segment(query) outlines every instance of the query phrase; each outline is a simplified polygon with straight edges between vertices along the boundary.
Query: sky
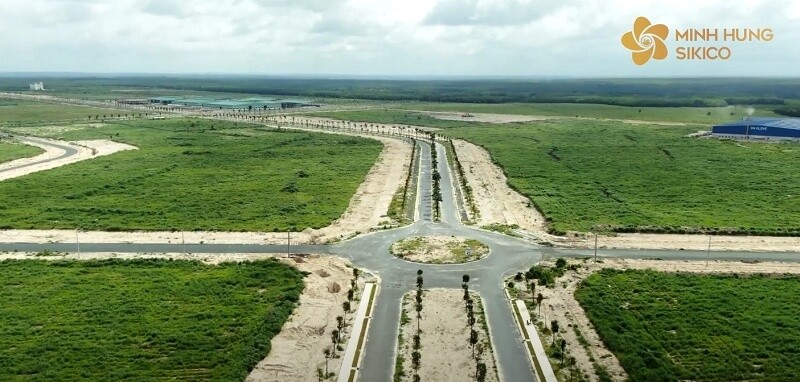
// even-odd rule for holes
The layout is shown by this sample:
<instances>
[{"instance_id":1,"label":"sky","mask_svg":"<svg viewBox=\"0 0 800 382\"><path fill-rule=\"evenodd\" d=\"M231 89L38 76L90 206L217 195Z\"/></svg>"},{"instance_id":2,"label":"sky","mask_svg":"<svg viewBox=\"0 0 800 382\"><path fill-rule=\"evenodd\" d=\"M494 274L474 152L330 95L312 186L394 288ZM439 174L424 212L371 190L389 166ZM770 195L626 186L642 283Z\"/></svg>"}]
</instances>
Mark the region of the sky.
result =
<instances>
[{"instance_id":1,"label":"sky","mask_svg":"<svg viewBox=\"0 0 800 382\"><path fill-rule=\"evenodd\" d=\"M341 76L553 76L576 77L747 76L799 76L800 51L800 1L780 0L700 0L682 1L559 0L179 0L0 0L0 72L36 72L234 74ZM668 58L634 65L630 52L620 44L621 36L632 29L637 16L646 16L653 23L667 24L671 34L667 40ZM775 37L769 42L728 43L724 42L692 43L674 41L673 30L689 28L772 28ZM732 54L728 60L677 60L675 50L680 46L730 47Z\"/></svg>"}]
</instances>

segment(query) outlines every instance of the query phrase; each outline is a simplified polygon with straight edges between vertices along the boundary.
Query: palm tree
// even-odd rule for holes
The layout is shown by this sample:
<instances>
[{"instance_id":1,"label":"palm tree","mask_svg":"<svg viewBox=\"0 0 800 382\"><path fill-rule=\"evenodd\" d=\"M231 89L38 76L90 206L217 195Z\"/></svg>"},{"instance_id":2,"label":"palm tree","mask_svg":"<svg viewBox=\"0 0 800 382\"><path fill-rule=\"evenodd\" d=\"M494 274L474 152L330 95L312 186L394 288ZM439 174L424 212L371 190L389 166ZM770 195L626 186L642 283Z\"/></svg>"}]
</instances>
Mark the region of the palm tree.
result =
<instances>
[{"instance_id":1,"label":"palm tree","mask_svg":"<svg viewBox=\"0 0 800 382\"><path fill-rule=\"evenodd\" d=\"M487 370L485 363L479 362L478 362L476 366L476 380L479 382L484 382L486 378Z\"/></svg>"},{"instance_id":2,"label":"palm tree","mask_svg":"<svg viewBox=\"0 0 800 382\"><path fill-rule=\"evenodd\" d=\"M556 320L552 320L551 323L551 330L553 334L553 345L555 345L555 340L556 336L559 331L559 325L557 321Z\"/></svg>"},{"instance_id":3,"label":"palm tree","mask_svg":"<svg viewBox=\"0 0 800 382\"><path fill-rule=\"evenodd\" d=\"M423 308L423 306L421 302L416 305L416 309L418 322L418 333L420 330L420 326L421 312Z\"/></svg>"},{"instance_id":4,"label":"palm tree","mask_svg":"<svg viewBox=\"0 0 800 382\"><path fill-rule=\"evenodd\" d=\"M317 373L318 381L321 382L323 381L323 371L322 369L318 367L317 369Z\"/></svg>"},{"instance_id":5,"label":"palm tree","mask_svg":"<svg viewBox=\"0 0 800 382\"><path fill-rule=\"evenodd\" d=\"M472 358L476 357L475 356L475 345L477 344L478 340L478 333L476 330L472 329L470 330L470 334L469 343L471 344L472 348Z\"/></svg>"},{"instance_id":6,"label":"palm tree","mask_svg":"<svg viewBox=\"0 0 800 382\"><path fill-rule=\"evenodd\" d=\"M561 339L560 343L561 353L561 363L563 367L564 359L564 354L566 346L566 340L562 339Z\"/></svg>"},{"instance_id":7,"label":"palm tree","mask_svg":"<svg viewBox=\"0 0 800 382\"><path fill-rule=\"evenodd\" d=\"M337 323L337 327L340 331L341 332L344 326L344 320L343 316L337 316L336 319Z\"/></svg>"},{"instance_id":8,"label":"palm tree","mask_svg":"<svg viewBox=\"0 0 800 382\"><path fill-rule=\"evenodd\" d=\"M412 354L412 367L416 370L418 370L420 366L421 355L420 352L416 351L413 351Z\"/></svg>"},{"instance_id":9,"label":"palm tree","mask_svg":"<svg viewBox=\"0 0 800 382\"><path fill-rule=\"evenodd\" d=\"M467 274L464 274L462 277L462 283L466 283L465 284L469 282L470 278L471 277Z\"/></svg>"},{"instance_id":10,"label":"palm tree","mask_svg":"<svg viewBox=\"0 0 800 382\"><path fill-rule=\"evenodd\" d=\"M342 305L343 305L344 315L346 319L346 315L350 310L351 306L350 301L344 301Z\"/></svg>"},{"instance_id":11,"label":"palm tree","mask_svg":"<svg viewBox=\"0 0 800 382\"><path fill-rule=\"evenodd\" d=\"M543 293L538 293L538 295L536 297L536 301L538 308L538 314L541 315L541 303L544 298L542 294Z\"/></svg>"},{"instance_id":12,"label":"palm tree","mask_svg":"<svg viewBox=\"0 0 800 382\"><path fill-rule=\"evenodd\" d=\"M331 339L333 344L333 354L335 357L336 352L336 348L339 338L339 331L336 329L334 329L332 333Z\"/></svg>"},{"instance_id":13,"label":"palm tree","mask_svg":"<svg viewBox=\"0 0 800 382\"><path fill-rule=\"evenodd\" d=\"M328 374L328 361L331 355L331 353L330 349L326 348L323 351L325 359L325 374L326 378Z\"/></svg>"}]
</instances>

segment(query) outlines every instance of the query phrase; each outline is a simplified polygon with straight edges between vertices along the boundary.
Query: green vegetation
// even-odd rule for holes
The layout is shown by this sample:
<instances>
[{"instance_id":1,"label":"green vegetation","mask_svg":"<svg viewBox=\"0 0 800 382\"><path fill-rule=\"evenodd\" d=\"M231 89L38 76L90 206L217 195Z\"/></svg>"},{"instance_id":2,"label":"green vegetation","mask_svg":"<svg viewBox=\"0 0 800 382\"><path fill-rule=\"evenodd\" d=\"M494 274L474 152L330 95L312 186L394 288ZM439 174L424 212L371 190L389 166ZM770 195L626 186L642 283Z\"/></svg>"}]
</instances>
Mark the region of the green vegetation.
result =
<instances>
[{"instance_id":1,"label":"green vegetation","mask_svg":"<svg viewBox=\"0 0 800 382\"><path fill-rule=\"evenodd\" d=\"M511 224L511 225L496 223L492 223L487 225L482 226L481 228L491 231L498 232L504 234L508 236L517 237L522 237L517 233L513 231L520 227L516 224Z\"/></svg>"},{"instance_id":2,"label":"green vegetation","mask_svg":"<svg viewBox=\"0 0 800 382\"><path fill-rule=\"evenodd\" d=\"M381 124L400 125L421 126L441 128L453 128L479 124L471 122L466 122L446 120L434 118L423 112L401 110L384 108L378 109L351 111L323 112L303 114L305 115L357 122L377 123Z\"/></svg>"},{"instance_id":3,"label":"green vegetation","mask_svg":"<svg viewBox=\"0 0 800 382\"><path fill-rule=\"evenodd\" d=\"M800 290L800 277L788 277L674 274L651 271L630 271L604 270L587 278L575 294L606 345L616 354L632 381L674 381L678 380L717 381L745 380L758 381L797 380L800 376L797 345L800 341L800 305L796 304Z\"/></svg>"},{"instance_id":4,"label":"green vegetation","mask_svg":"<svg viewBox=\"0 0 800 382\"><path fill-rule=\"evenodd\" d=\"M45 151L35 146L31 146L13 142L0 142L0 163L22 158L32 157L44 152Z\"/></svg>"},{"instance_id":5,"label":"green vegetation","mask_svg":"<svg viewBox=\"0 0 800 382\"><path fill-rule=\"evenodd\" d=\"M488 255L490 251L489 247L478 240L444 236L416 236L400 240L394 243L389 249L390 253L397 257L411 261L415 261L427 263L440 264L461 263L478 260Z\"/></svg>"},{"instance_id":6,"label":"green vegetation","mask_svg":"<svg viewBox=\"0 0 800 382\"><path fill-rule=\"evenodd\" d=\"M89 116L102 115L124 115L126 111L90 107L47 103L26 100L8 99L0 98L0 124L5 124L10 125L33 122L37 122L84 121L88 121Z\"/></svg>"},{"instance_id":7,"label":"green vegetation","mask_svg":"<svg viewBox=\"0 0 800 382\"><path fill-rule=\"evenodd\" d=\"M3 292L0 304L0 380L97 381L120 380L153 381L188 379L195 381L242 381L253 367L270 351L270 342L294 308L303 288L302 273L275 260L246 263L229 263L213 266L187 261L147 260L125 261L109 260L105 261L0 261L0 288Z\"/></svg>"},{"instance_id":8,"label":"green vegetation","mask_svg":"<svg viewBox=\"0 0 800 382\"><path fill-rule=\"evenodd\" d=\"M419 104L406 104L402 106L409 109L437 111L531 115L610 119L617 119L682 123L709 124L728 122L738 120L747 115L747 106L693 107L632 107L612 105L593 104L549 103L525 104L516 103L508 104L457 104L421 103ZM754 109L754 116L771 117L777 116L770 107L759 107ZM465 122L456 122L463 125Z\"/></svg>"},{"instance_id":9,"label":"green vegetation","mask_svg":"<svg viewBox=\"0 0 800 382\"><path fill-rule=\"evenodd\" d=\"M64 139L83 139L110 138L137 146L141 150L127 151L25 176L0 183L0 228L70 228L112 230L172 230L277 231L323 227L341 216L353 194L376 159L381 149L380 143L371 140L335 135L267 129L250 125L216 121L182 119L158 121L136 121L80 130L63 132Z\"/></svg>"},{"instance_id":10,"label":"green vegetation","mask_svg":"<svg viewBox=\"0 0 800 382\"><path fill-rule=\"evenodd\" d=\"M797 78L664 78L630 79L407 79L400 80L382 79L299 79L262 76L210 76L172 77L156 76L48 78L44 85L59 94L70 94L82 97L94 97L98 94L111 98L139 97L149 94L195 94L213 92L295 96L333 99L337 103L347 99L440 102L500 103L516 102L539 103L589 103L631 106L677 106L778 105L797 98L797 88L800 82ZM20 76L4 77L0 90L27 91L28 83L39 79Z\"/></svg>"},{"instance_id":11,"label":"green vegetation","mask_svg":"<svg viewBox=\"0 0 800 382\"><path fill-rule=\"evenodd\" d=\"M769 235L796 235L800 233L800 180L794 164L800 162L800 150L793 144L769 144L689 138L684 135L694 132L694 128L651 126L636 126L611 122L564 120L506 126L446 130L448 135L469 140L488 149L494 161L505 170L511 186L530 199L548 220L553 233L562 234L568 231L665 232L698 232Z\"/></svg>"}]
</instances>

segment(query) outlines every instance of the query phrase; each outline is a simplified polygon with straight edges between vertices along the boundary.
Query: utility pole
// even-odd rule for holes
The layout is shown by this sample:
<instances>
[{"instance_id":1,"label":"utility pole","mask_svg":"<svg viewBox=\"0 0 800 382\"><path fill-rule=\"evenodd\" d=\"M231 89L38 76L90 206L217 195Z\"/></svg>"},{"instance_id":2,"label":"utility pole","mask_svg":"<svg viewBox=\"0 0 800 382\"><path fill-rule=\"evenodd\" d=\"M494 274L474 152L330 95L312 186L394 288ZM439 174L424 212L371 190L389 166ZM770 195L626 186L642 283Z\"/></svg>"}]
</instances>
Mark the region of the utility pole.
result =
<instances>
[{"instance_id":1,"label":"utility pole","mask_svg":"<svg viewBox=\"0 0 800 382\"><path fill-rule=\"evenodd\" d=\"M78 254L79 259L81 255L81 253L79 239L78 235L78 231L76 228L75 232L77 248Z\"/></svg>"},{"instance_id":2,"label":"utility pole","mask_svg":"<svg viewBox=\"0 0 800 382\"><path fill-rule=\"evenodd\" d=\"M287 257L290 257L290 240L291 230L287 230Z\"/></svg>"},{"instance_id":3,"label":"utility pole","mask_svg":"<svg viewBox=\"0 0 800 382\"><path fill-rule=\"evenodd\" d=\"M710 259L710 255L711 243L712 237L713 236L709 235L708 247L707 252L707 257L706 266L707 268Z\"/></svg>"},{"instance_id":4,"label":"utility pole","mask_svg":"<svg viewBox=\"0 0 800 382\"><path fill-rule=\"evenodd\" d=\"M183 231L181 231L182 240L182 244L183 250L184 255L187 255L186 248L185 239L185 235Z\"/></svg>"},{"instance_id":5,"label":"utility pole","mask_svg":"<svg viewBox=\"0 0 800 382\"><path fill-rule=\"evenodd\" d=\"M595 233L594 248L594 262L597 263L597 251L598 239L598 235L599 234Z\"/></svg>"}]
</instances>

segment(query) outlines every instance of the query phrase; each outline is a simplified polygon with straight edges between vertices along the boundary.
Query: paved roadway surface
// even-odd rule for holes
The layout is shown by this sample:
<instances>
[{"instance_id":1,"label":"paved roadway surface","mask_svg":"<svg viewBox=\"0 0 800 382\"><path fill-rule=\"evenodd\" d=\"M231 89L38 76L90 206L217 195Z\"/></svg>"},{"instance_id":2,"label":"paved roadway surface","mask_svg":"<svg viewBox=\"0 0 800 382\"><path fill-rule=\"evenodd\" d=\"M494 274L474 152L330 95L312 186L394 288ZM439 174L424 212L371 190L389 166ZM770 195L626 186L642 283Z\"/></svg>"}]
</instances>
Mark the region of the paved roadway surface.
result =
<instances>
[{"instance_id":1,"label":"paved roadway surface","mask_svg":"<svg viewBox=\"0 0 800 382\"><path fill-rule=\"evenodd\" d=\"M374 232L331 246L298 245L290 247L293 253L321 253L338 255L351 260L354 265L367 269L381 277L381 286L368 335L364 358L359 376L360 381L391 381L396 352L397 331L399 326L401 296L407 291L414 289L417 269L423 269L425 287L460 288L462 275L470 274L470 288L479 293L483 299L501 381L535 381L529 362L502 288L504 278L524 269L546 257L567 256L591 256L593 252L584 250L565 250L538 246L527 241L462 225L454 198L453 186L444 148L437 144L438 170L441 175L442 205L442 218L440 222L433 222L431 199L431 155L429 143L420 142L420 159L417 221L411 225L397 229ZM443 265L430 265L413 263L393 257L388 250L393 242L413 235L446 235L467 236L481 241L490 247L491 255L481 260L465 264ZM676 251L600 250L599 257L660 258L702 260L707 258L729 260L799 261L800 256L783 253ZM185 244L185 251L193 253L283 253L288 249L283 245ZM122 244L80 243L81 252L184 252L184 246L180 244ZM77 244L48 244L0 243L0 251L77 251Z\"/></svg>"},{"instance_id":2,"label":"paved roadway surface","mask_svg":"<svg viewBox=\"0 0 800 382\"><path fill-rule=\"evenodd\" d=\"M31 162L24 164L11 167L0 170L0 173L11 171L44 163L46 163L70 157L77 154L78 150L70 146L41 139L30 137L25 137L17 136L14 138L24 143L27 142L35 142L39 144L61 149L65 151L62 155L55 157Z\"/></svg>"}]
</instances>

